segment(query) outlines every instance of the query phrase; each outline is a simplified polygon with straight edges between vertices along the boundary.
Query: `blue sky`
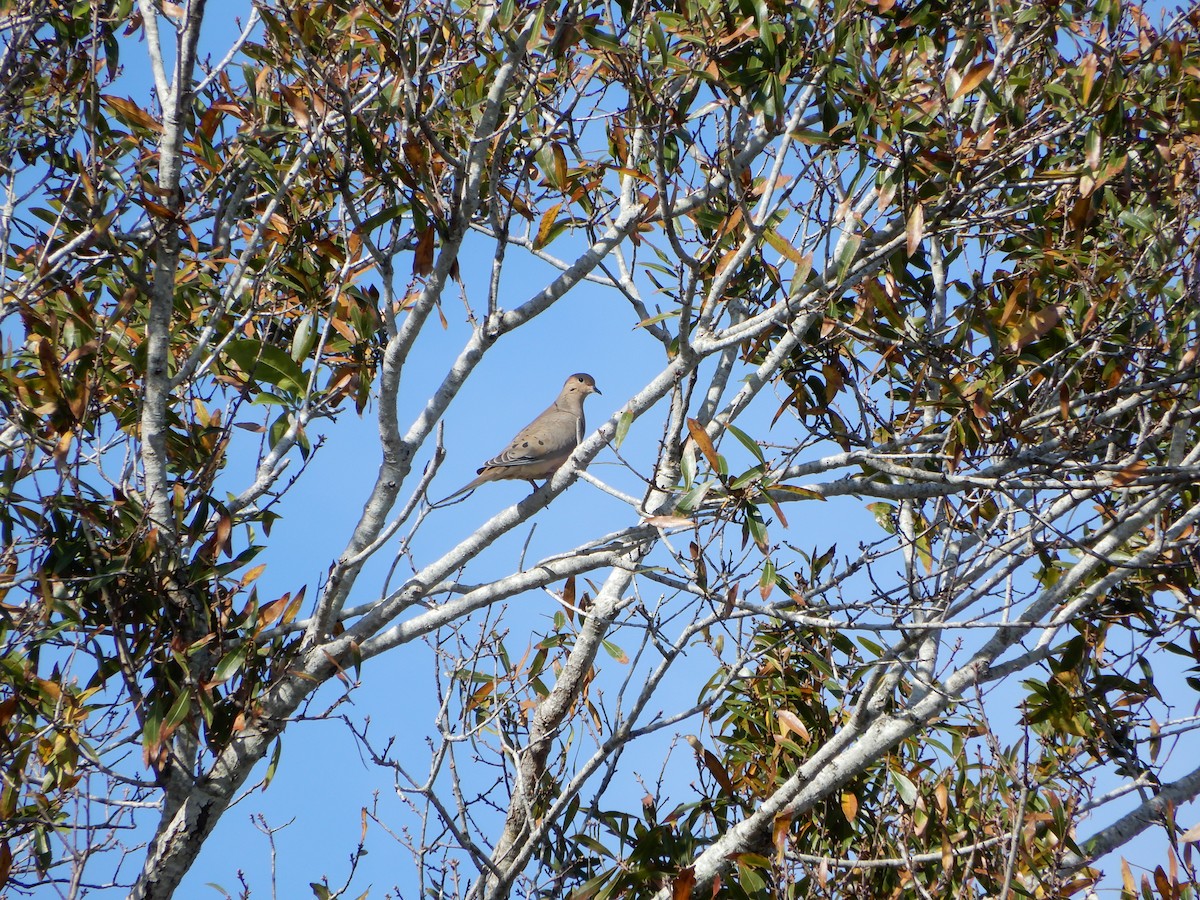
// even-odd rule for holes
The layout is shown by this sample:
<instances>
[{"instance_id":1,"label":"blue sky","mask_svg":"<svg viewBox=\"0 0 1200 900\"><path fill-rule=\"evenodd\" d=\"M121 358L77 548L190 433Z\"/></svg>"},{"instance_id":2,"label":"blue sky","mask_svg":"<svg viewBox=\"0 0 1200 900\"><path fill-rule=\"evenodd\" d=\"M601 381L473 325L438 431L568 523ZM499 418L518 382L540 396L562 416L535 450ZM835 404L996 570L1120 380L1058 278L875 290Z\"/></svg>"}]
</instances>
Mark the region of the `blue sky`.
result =
<instances>
[{"instance_id":1,"label":"blue sky","mask_svg":"<svg viewBox=\"0 0 1200 900\"><path fill-rule=\"evenodd\" d=\"M662 367L661 347L640 328L629 305L613 291L585 283L529 326L504 337L478 367L445 420L447 458L429 494L441 498L470 479L478 465L504 447L512 434L553 400L565 376L580 371L592 374L603 393L586 403L591 427L614 415ZM362 826L361 810L378 796L381 819L397 827L405 814L383 772L366 762L343 724L338 720L298 722L286 730L281 765L269 791L253 793L225 815L179 892L179 897L217 896L210 882L236 896L240 871L258 897L268 895L270 858L267 839L250 822L259 812L276 827L278 897L309 896L308 883L326 875L340 886ZM320 423L327 441L285 500L263 557L269 566L257 585L264 601L307 584L310 603L319 582L342 549L374 481L380 455L373 403L362 418L344 410L334 423ZM359 723L370 717L373 737L396 736L396 756L415 758L414 773L420 773L424 742L436 712L429 651L412 646L367 662L361 684L335 712ZM536 518L532 536L527 528L493 545L470 574L475 579L510 571L528 538L528 560L574 547L586 538L632 524L632 510L581 480ZM400 404L401 428L413 418L471 333L460 306L450 290L443 305L449 327L427 326L407 366ZM865 501L845 499L823 504L796 504L786 537L801 547L837 545L846 554L879 534ZM441 553L476 524L529 492L526 482L487 484L462 503L436 513L414 547L419 559ZM372 897L381 897L396 883L405 897L413 896L410 858L376 824L370 824L365 856L348 894L353 897L370 887ZM546 633L559 605L545 593L514 599L505 618L509 654L520 656L535 633ZM549 279L551 269L511 254L501 304L517 306ZM218 59L237 33L233 12L244 4L209 5L202 49ZM150 92L142 47L128 42L122 52L125 75L116 90L144 104ZM657 454L656 417L649 415L634 424L621 453L645 467ZM241 434L221 483L233 492L250 482L256 458L254 439ZM674 754L666 781L673 802L690 800L687 785L697 777L689 749ZM786 415L769 431L770 410L765 403L742 427L771 441L786 443L799 426ZM464 254L464 276L473 299L481 295L491 256L481 241ZM381 552L361 575L351 605L377 597L391 558ZM638 496L638 482L605 451L589 471ZM632 771L656 779L670 733L629 761ZM681 690L693 689L716 665L700 647L680 677ZM610 793L612 803L638 810L643 790L632 773ZM1153 832L1125 854L1156 865L1165 859L1161 839ZM318 714L343 694L342 684L333 681L319 692L310 712ZM636 621L617 628L613 641L637 643ZM1012 726L1017 714L1014 701L994 704L1010 720L993 724ZM607 678L620 680L621 664L602 659Z\"/></svg>"}]
</instances>

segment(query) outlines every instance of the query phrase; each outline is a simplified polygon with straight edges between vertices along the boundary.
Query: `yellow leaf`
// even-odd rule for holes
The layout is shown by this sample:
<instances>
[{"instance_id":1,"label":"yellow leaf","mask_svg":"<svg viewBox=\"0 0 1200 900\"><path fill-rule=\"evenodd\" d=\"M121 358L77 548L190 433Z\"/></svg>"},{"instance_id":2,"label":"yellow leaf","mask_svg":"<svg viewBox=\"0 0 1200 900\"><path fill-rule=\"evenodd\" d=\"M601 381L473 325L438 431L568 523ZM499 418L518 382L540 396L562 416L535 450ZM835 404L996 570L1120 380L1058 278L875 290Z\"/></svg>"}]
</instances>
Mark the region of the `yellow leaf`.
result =
<instances>
[{"instance_id":1,"label":"yellow leaf","mask_svg":"<svg viewBox=\"0 0 1200 900\"><path fill-rule=\"evenodd\" d=\"M255 566L245 573L240 580L240 586L245 587L262 575L266 568L266 564L264 563Z\"/></svg>"},{"instance_id":2,"label":"yellow leaf","mask_svg":"<svg viewBox=\"0 0 1200 900\"><path fill-rule=\"evenodd\" d=\"M797 266L811 264L811 258L797 250L790 242L777 232L773 230L766 230L763 235L768 244L785 258Z\"/></svg>"},{"instance_id":3,"label":"yellow leaf","mask_svg":"<svg viewBox=\"0 0 1200 900\"><path fill-rule=\"evenodd\" d=\"M852 822L856 815L859 806L857 798L855 794L851 792L846 792L841 795L841 808L847 820Z\"/></svg>"}]
</instances>

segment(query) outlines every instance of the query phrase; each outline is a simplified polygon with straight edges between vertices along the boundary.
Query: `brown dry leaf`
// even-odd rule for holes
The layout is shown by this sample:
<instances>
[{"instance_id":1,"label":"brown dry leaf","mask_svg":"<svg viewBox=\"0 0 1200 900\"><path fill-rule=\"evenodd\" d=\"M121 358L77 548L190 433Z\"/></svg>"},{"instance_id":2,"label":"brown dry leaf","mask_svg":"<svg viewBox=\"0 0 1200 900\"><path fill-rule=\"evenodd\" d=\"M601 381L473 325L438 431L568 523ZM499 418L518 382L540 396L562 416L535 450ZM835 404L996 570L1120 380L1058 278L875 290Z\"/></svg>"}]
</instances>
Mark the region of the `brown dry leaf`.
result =
<instances>
[{"instance_id":1,"label":"brown dry leaf","mask_svg":"<svg viewBox=\"0 0 1200 900\"><path fill-rule=\"evenodd\" d=\"M561 202L549 207L541 218L534 241L534 245L535 249L539 249L545 246L549 239L550 233L555 225L558 213L562 206Z\"/></svg>"},{"instance_id":2,"label":"brown dry leaf","mask_svg":"<svg viewBox=\"0 0 1200 900\"><path fill-rule=\"evenodd\" d=\"M934 798L939 810L944 817L949 812L948 793L948 788L944 782L939 782L935 788L934 794Z\"/></svg>"},{"instance_id":3,"label":"brown dry leaf","mask_svg":"<svg viewBox=\"0 0 1200 900\"><path fill-rule=\"evenodd\" d=\"M1179 838L1179 843L1191 843L1200 841L1200 823L1186 830Z\"/></svg>"},{"instance_id":4,"label":"brown dry leaf","mask_svg":"<svg viewBox=\"0 0 1200 900\"><path fill-rule=\"evenodd\" d=\"M282 86L281 93L291 112L299 128L304 129L308 127L310 119L308 109L301 94L291 87Z\"/></svg>"},{"instance_id":5,"label":"brown dry leaf","mask_svg":"<svg viewBox=\"0 0 1200 900\"><path fill-rule=\"evenodd\" d=\"M693 527L695 524L694 520L683 516L665 515L658 515L643 519L644 524L648 524L658 528L664 529Z\"/></svg>"},{"instance_id":6,"label":"brown dry leaf","mask_svg":"<svg viewBox=\"0 0 1200 900\"><path fill-rule=\"evenodd\" d=\"M693 867L689 866L682 869L674 879L672 885L672 896L673 900L686 900L690 897L696 881L695 872Z\"/></svg>"},{"instance_id":7,"label":"brown dry leaf","mask_svg":"<svg viewBox=\"0 0 1200 900\"><path fill-rule=\"evenodd\" d=\"M568 169L565 154L560 144L553 142L550 146L550 151L552 159L554 177L552 181L553 186L560 189L566 184L568 175Z\"/></svg>"},{"instance_id":8,"label":"brown dry leaf","mask_svg":"<svg viewBox=\"0 0 1200 900\"><path fill-rule=\"evenodd\" d=\"M283 595L260 609L258 625L259 629L264 628L272 624L283 615L292 598L290 592L285 592Z\"/></svg>"},{"instance_id":9,"label":"brown dry leaf","mask_svg":"<svg viewBox=\"0 0 1200 900\"><path fill-rule=\"evenodd\" d=\"M951 100L955 100L976 89L990 74L994 67L994 60L988 60L975 65L964 75Z\"/></svg>"},{"instance_id":10,"label":"brown dry leaf","mask_svg":"<svg viewBox=\"0 0 1200 900\"><path fill-rule=\"evenodd\" d=\"M736 796L736 791L731 779L718 758L709 749L703 749L702 756L704 764L726 794L731 798Z\"/></svg>"},{"instance_id":11,"label":"brown dry leaf","mask_svg":"<svg viewBox=\"0 0 1200 900\"><path fill-rule=\"evenodd\" d=\"M911 258L919 247L924 235L924 213L923 204L916 203L909 215L906 227L906 255Z\"/></svg>"},{"instance_id":12,"label":"brown dry leaf","mask_svg":"<svg viewBox=\"0 0 1200 900\"><path fill-rule=\"evenodd\" d=\"M1064 307L1057 305L1046 307L1029 315L1019 326L1009 342L1008 349L1012 352L1018 352L1031 343L1041 338L1053 329L1060 320Z\"/></svg>"},{"instance_id":13,"label":"brown dry leaf","mask_svg":"<svg viewBox=\"0 0 1200 900\"><path fill-rule=\"evenodd\" d=\"M431 273L433 266L435 242L434 226L430 225L423 230L419 236L413 259L413 273L419 276L425 276Z\"/></svg>"},{"instance_id":14,"label":"brown dry leaf","mask_svg":"<svg viewBox=\"0 0 1200 900\"><path fill-rule=\"evenodd\" d=\"M794 733L806 742L810 740L810 734L803 722L795 713L787 710L780 710L776 712L776 717L781 726L784 736L789 731Z\"/></svg>"},{"instance_id":15,"label":"brown dry leaf","mask_svg":"<svg viewBox=\"0 0 1200 900\"><path fill-rule=\"evenodd\" d=\"M1143 460L1138 460L1116 473L1113 477L1113 485L1117 487L1124 487L1136 481L1148 468L1148 463Z\"/></svg>"}]
</instances>

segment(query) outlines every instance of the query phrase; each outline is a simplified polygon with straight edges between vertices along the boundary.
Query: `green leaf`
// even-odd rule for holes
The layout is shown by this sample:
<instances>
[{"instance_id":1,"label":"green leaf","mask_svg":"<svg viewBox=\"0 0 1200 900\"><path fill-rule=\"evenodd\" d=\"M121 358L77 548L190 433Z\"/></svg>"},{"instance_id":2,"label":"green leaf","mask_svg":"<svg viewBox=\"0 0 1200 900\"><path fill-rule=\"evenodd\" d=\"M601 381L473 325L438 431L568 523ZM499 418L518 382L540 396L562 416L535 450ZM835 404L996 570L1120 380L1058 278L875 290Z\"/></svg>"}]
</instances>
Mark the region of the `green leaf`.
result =
<instances>
[{"instance_id":1,"label":"green leaf","mask_svg":"<svg viewBox=\"0 0 1200 900\"><path fill-rule=\"evenodd\" d=\"M884 529L888 534L894 534L896 530L895 521L896 511L896 507L892 504L884 502L874 502L867 505L867 509L871 511L880 527Z\"/></svg>"},{"instance_id":2,"label":"green leaf","mask_svg":"<svg viewBox=\"0 0 1200 900\"><path fill-rule=\"evenodd\" d=\"M774 484L770 486L769 491L790 494L806 499L813 499L827 502L827 498L815 490L798 486Z\"/></svg>"},{"instance_id":3,"label":"green leaf","mask_svg":"<svg viewBox=\"0 0 1200 900\"><path fill-rule=\"evenodd\" d=\"M217 684L225 682L242 668L245 661L249 644L242 644L226 655L218 664L211 679L212 683Z\"/></svg>"},{"instance_id":4,"label":"green leaf","mask_svg":"<svg viewBox=\"0 0 1200 900\"><path fill-rule=\"evenodd\" d=\"M231 342L225 349L225 353L247 377L268 383L282 390L301 395L306 388L308 380L298 364L289 354L280 348L258 340L246 339Z\"/></svg>"},{"instance_id":5,"label":"green leaf","mask_svg":"<svg viewBox=\"0 0 1200 900\"><path fill-rule=\"evenodd\" d=\"M620 663L625 664L629 663L629 658L621 648L614 643L607 640L603 640L602 645L605 650L612 658Z\"/></svg>"},{"instance_id":6,"label":"green leaf","mask_svg":"<svg viewBox=\"0 0 1200 900\"><path fill-rule=\"evenodd\" d=\"M764 462L747 470L733 480L729 486L732 490L740 489L751 483L757 482L761 480L765 474L767 466Z\"/></svg>"},{"instance_id":7,"label":"green leaf","mask_svg":"<svg viewBox=\"0 0 1200 900\"><path fill-rule=\"evenodd\" d=\"M862 237L859 233L847 236L837 260L837 281L842 282L846 280L862 242Z\"/></svg>"},{"instance_id":8,"label":"green leaf","mask_svg":"<svg viewBox=\"0 0 1200 900\"><path fill-rule=\"evenodd\" d=\"M356 231L363 234L368 234L380 226L403 215L408 209L408 205L396 205L384 208L361 222Z\"/></svg>"},{"instance_id":9,"label":"green leaf","mask_svg":"<svg viewBox=\"0 0 1200 900\"><path fill-rule=\"evenodd\" d=\"M697 461L695 451L695 444L689 443L684 446L680 459L680 464L683 483L684 487L689 490L693 489L696 473L696 465Z\"/></svg>"},{"instance_id":10,"label":"green leaf","mask_svg":"<svg viewBox=\"0 0 1200 900\"><path fill-rule=\"evenodd\" d=\"M624 410L619 418L613 440L613 445L616 450L620 448L633 420L633 416L631 410Z\"/></svg>"},{"instance_id":11,"label":"green leaf","mask_svg":"<svg viewBox=\"0 0 1200 900\"><path fill-rule=\"evenodd\" d=\"M772 561L768 558L764 563L761 575L759 581L760 595L764 601L768 600L771 593L775 585L776 577L776 570Z\"/></svg>"},{"instance_id":12,"label":"green leaf","mask_svg":"<svg viewBox=\"0 0 1200 900\"><path fill-rule=\"evenodd\" d=\"M310 313L302 317L297 324L293 336L290 356L299 365L316 347L318 336L314 327L315 317Z\"/></svg>"},{"instance_id":13,"label":"green leaf","mask_svg":"<svg viewBox=\"0 0 1200 900\"><path fill-rule=\"evenodd\" d=\"M914 804L917 798L917 790L915 784L905 775L898 771L893 770L888 773L890 778L900 798L906 805L911 806Z\"/></svg>"},{"instance_id":14,"label":"green leaf","mask_svg":"<svg viewBox=\"0 0 1200 900\"><path fill-rule=\"evenodd\" d=\"M163 730L168 732L173 731L187 718L190 708L190 696L186 690L179 695L173 704L163 722Z\"/></svg>"},{"instance_id":15,"label":"green leaf","mask_svg":"<svg viewBox=\"0 0 1200 900\"><path fill-rule=\"evenodd\" d=\"M678 317L679 311L666 311L642 320L635 325L634 329L646 327L652 325L657 324L668 319Z\"/></svg>"},{"instance_id":16,"label":"green leaf","mask_svg":"<svg viewBox=\"0 0 1200 900\"><path fill-rule=\"evenodd\" d=\"M766 461L759 443L733 424L728 424L725 429L731 434L749 450L761 464Z\"/></svg>"}]
</instances>

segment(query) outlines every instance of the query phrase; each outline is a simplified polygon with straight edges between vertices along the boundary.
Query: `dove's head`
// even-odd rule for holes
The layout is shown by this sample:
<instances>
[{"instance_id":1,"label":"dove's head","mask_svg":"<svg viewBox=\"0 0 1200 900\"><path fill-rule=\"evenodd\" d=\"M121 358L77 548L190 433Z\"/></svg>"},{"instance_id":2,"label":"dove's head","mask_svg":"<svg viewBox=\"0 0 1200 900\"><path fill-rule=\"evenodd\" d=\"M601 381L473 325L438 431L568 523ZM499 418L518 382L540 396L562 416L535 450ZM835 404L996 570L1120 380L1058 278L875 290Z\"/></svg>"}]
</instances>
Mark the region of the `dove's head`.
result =
<instances>
[{"instance_id":1,"label":"dove's head","mask_svg":"<svg viewBox=\"0 0 1200 900\"><path fill-rule=\"evenodd\" d=\"M562 397L577 396L579 401L591 394L601 394L601 391L597 388L593 377L584 373L577 373L570 376L564 385L562 392Z\"/></svg>"}]
</instances>

